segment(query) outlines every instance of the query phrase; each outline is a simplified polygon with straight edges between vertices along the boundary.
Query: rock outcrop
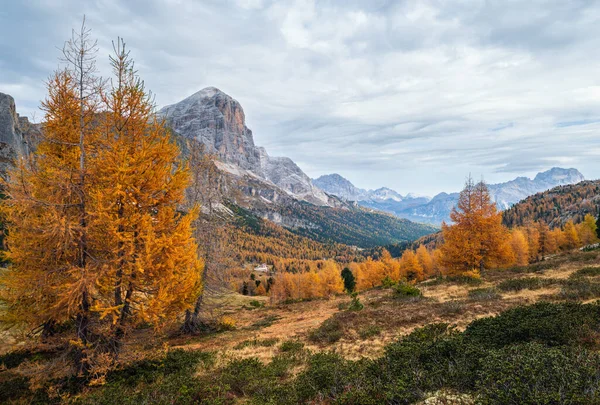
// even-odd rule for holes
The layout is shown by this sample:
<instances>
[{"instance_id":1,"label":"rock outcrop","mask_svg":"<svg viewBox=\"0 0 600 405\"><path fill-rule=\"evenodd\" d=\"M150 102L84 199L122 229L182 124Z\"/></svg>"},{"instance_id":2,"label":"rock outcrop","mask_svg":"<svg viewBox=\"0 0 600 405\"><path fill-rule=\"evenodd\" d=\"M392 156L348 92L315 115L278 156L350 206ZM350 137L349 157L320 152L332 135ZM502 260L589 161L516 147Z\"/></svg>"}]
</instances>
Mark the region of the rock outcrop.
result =
<instances>
[{"instance_id":1,"label":"rock outcrop","mask_svg":"<svg viewBox=\"0 0 600 405\"><path fill-rule=\"evenodd\" d=\"M24 156L28 153L29 148L21 126L21 123L24 127L29 122L25 118L19 117L17 113L14 99L9 95L0 92L0 175L4 175L19 157ZM29 125L25 130L29 130Z\"/></svg>"},{"instance_id":2,"label":"rock outcrop","mask_svg":"<svg viewBox=\"0 0 600 405\"><path fill-rule=\"evenodd\" d=\"M331 197L313 185L310 179L291 159L283 157L270 157L264 148L255 146L252 132L246 125L244 112L239 102L216 88L208 87L175 104L163 108L158 113L167 120L168 125L178 134L186 138L193 138L203 143L209 152L214 153L225 163L229 165L228 170L232 174L237 171L241 174L251 173L285 191L295 198L319 205L332 205Z\"/></svg>"}]
</instances>

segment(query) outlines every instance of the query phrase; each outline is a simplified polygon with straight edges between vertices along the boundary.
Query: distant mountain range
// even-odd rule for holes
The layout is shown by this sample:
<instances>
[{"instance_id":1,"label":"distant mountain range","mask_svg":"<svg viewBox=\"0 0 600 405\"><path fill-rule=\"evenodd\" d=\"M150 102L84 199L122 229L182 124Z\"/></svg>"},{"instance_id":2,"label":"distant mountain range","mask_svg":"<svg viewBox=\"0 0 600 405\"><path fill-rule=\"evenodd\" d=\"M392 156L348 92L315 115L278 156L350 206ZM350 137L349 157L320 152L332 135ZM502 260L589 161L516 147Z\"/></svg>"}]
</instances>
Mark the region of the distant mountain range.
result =
<instances>
[{"instance_id":1,"label":"distant mountain range","mask_svg":"<svg viewBox=\"0 0 600 405\"><path fill-rule=\"evenodd\" d=\"M354 201L362 206L391 213L398 217L417 222L439 225L443 222L450 222L450 212L457 202L459 196L459 192L447 193L443 192L431 198L425 197L417 197L410 194L403 196L395 191L385 187L374 190L368 190L357 188L349 181L338 174L331 174L322 176L313 180L313 184L328 193L335 195L348 201ZM519 177L508 182L488 185L492 197L500 210L504 210L533 194L550 189L555 186L578 183L585 180L583 175L576 169L555 168L539 173L532 179L525 177Z\"/></svg>"}]
</instances>

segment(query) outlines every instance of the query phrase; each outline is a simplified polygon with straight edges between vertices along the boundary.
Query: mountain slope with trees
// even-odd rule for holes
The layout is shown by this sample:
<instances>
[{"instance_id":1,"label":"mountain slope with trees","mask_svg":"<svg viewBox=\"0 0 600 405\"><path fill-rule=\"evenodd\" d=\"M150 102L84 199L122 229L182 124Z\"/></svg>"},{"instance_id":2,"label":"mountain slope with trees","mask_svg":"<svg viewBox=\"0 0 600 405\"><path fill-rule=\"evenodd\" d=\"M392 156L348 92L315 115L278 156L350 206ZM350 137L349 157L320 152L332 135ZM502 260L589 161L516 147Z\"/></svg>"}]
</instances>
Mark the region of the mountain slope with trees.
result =
<instances>
[{"instance_id":1,"label":"mountain slope with trees","mask_svg":"<svg viewBox=\"0 0 600 405\"><path fill-rule=\"evenodd\" d=\"M578 182L577 184L559 186L531 196L518 203L503 213L503 223L509 227L522 226L531 222L543 221L553 228L562 226L570 220L576 223L581 222L587 213L597 217L600 204L600 180Z\"/></svg>"}]
</instances>

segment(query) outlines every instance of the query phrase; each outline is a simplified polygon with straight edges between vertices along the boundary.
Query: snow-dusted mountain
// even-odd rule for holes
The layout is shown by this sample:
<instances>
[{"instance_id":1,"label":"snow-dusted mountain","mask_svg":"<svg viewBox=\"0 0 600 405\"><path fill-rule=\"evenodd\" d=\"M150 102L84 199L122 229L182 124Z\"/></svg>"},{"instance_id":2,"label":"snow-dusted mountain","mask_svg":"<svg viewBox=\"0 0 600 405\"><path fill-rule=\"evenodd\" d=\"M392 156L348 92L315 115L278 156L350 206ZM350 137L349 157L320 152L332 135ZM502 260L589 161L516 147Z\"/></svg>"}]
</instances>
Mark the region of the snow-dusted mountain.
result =
<instances>
[{"instance_id":1,"label":"snow-dusted mountain","mask_svg":"<svg viewBox=\"0 0 600 405\"><path fill-rule=\"evenodd\" d=\"M382 188L375 190L366 190L357 188L349 181L338 174L322 176L312 182L327 192L348 200L357 201L360 205L388 212L402 218L424 223L439 225L443 222L450 222L449 214L458 201L459 193L441 193L430 199L426 197L417 197L409 193L405 197L388 188ZM492 199L496 202L499 209L504 210L533 194L561 185L574 184L584 180L584 176L576 169L553 168L547 171L539 173L532 179L525 177L519 177L508 182L488 185Z\"/></svg>"},{"instance_id":2,"label":"snow-dusted mountain","mask_svg":"<svg viewBox=\"0 0 600 405\"><path fill-rule=\"evenodd\" d=\"M291 159L284 157L270 157L264 148L255 145L252 132L246 125L244 112L239 102L215 87L208 87L197 92L178 103L162 108L159 113L176 133L186 138L194 138L202 142L210 153L215 153L225 164L223 168L234 174L256 176L278 187L297 199L306 201L316 205L331 205L330 197L312 184L310 179Z\"/></svg>"},{"instance_id":3,"label":"snow-dusted mountain","mask_svg":"<svg viewBox=\"0 0 600 405\"><path fill-rule=\"evenodd\" d=\"M332 174L324 175L312 180L313 184L328 193L339 197L349 201L365 201L382 202L388 200L398 202L415 199L415 198L428 200L428 197L417 197L410 194L403 196L394 190L386 187L382 187L375 190L368 190L359 188L355 186L348 180L336 173Z\"/></svg>"}]
</instances>

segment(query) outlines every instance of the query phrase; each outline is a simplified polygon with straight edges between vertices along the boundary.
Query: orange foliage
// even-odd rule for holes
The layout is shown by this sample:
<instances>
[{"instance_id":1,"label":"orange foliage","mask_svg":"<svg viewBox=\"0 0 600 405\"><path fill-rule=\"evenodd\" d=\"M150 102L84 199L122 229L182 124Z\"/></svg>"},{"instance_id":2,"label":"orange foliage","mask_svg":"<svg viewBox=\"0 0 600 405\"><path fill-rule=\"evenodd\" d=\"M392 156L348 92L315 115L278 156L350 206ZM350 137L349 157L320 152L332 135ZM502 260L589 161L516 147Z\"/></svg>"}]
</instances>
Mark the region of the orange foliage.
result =
<instances>
[{"instance_id":1,"label":"orange foliage","mask_svg":"<svg viewBox=\"0 0 600 405\"><path fill-rule=\"evenodd\" d=\"M451 214L453 225L442 224L444 243L441 247L442 255L442 262L448 275L477 274L485 268L494 267L507 262L510 256L510 252L507 243L507 229L501 225L502 217L496 208L496 204L492 202L487 188L483 182L475 184L469 177L464 189L460 194L458 205L453 210Z\"/></svg>"}]
</instances>

